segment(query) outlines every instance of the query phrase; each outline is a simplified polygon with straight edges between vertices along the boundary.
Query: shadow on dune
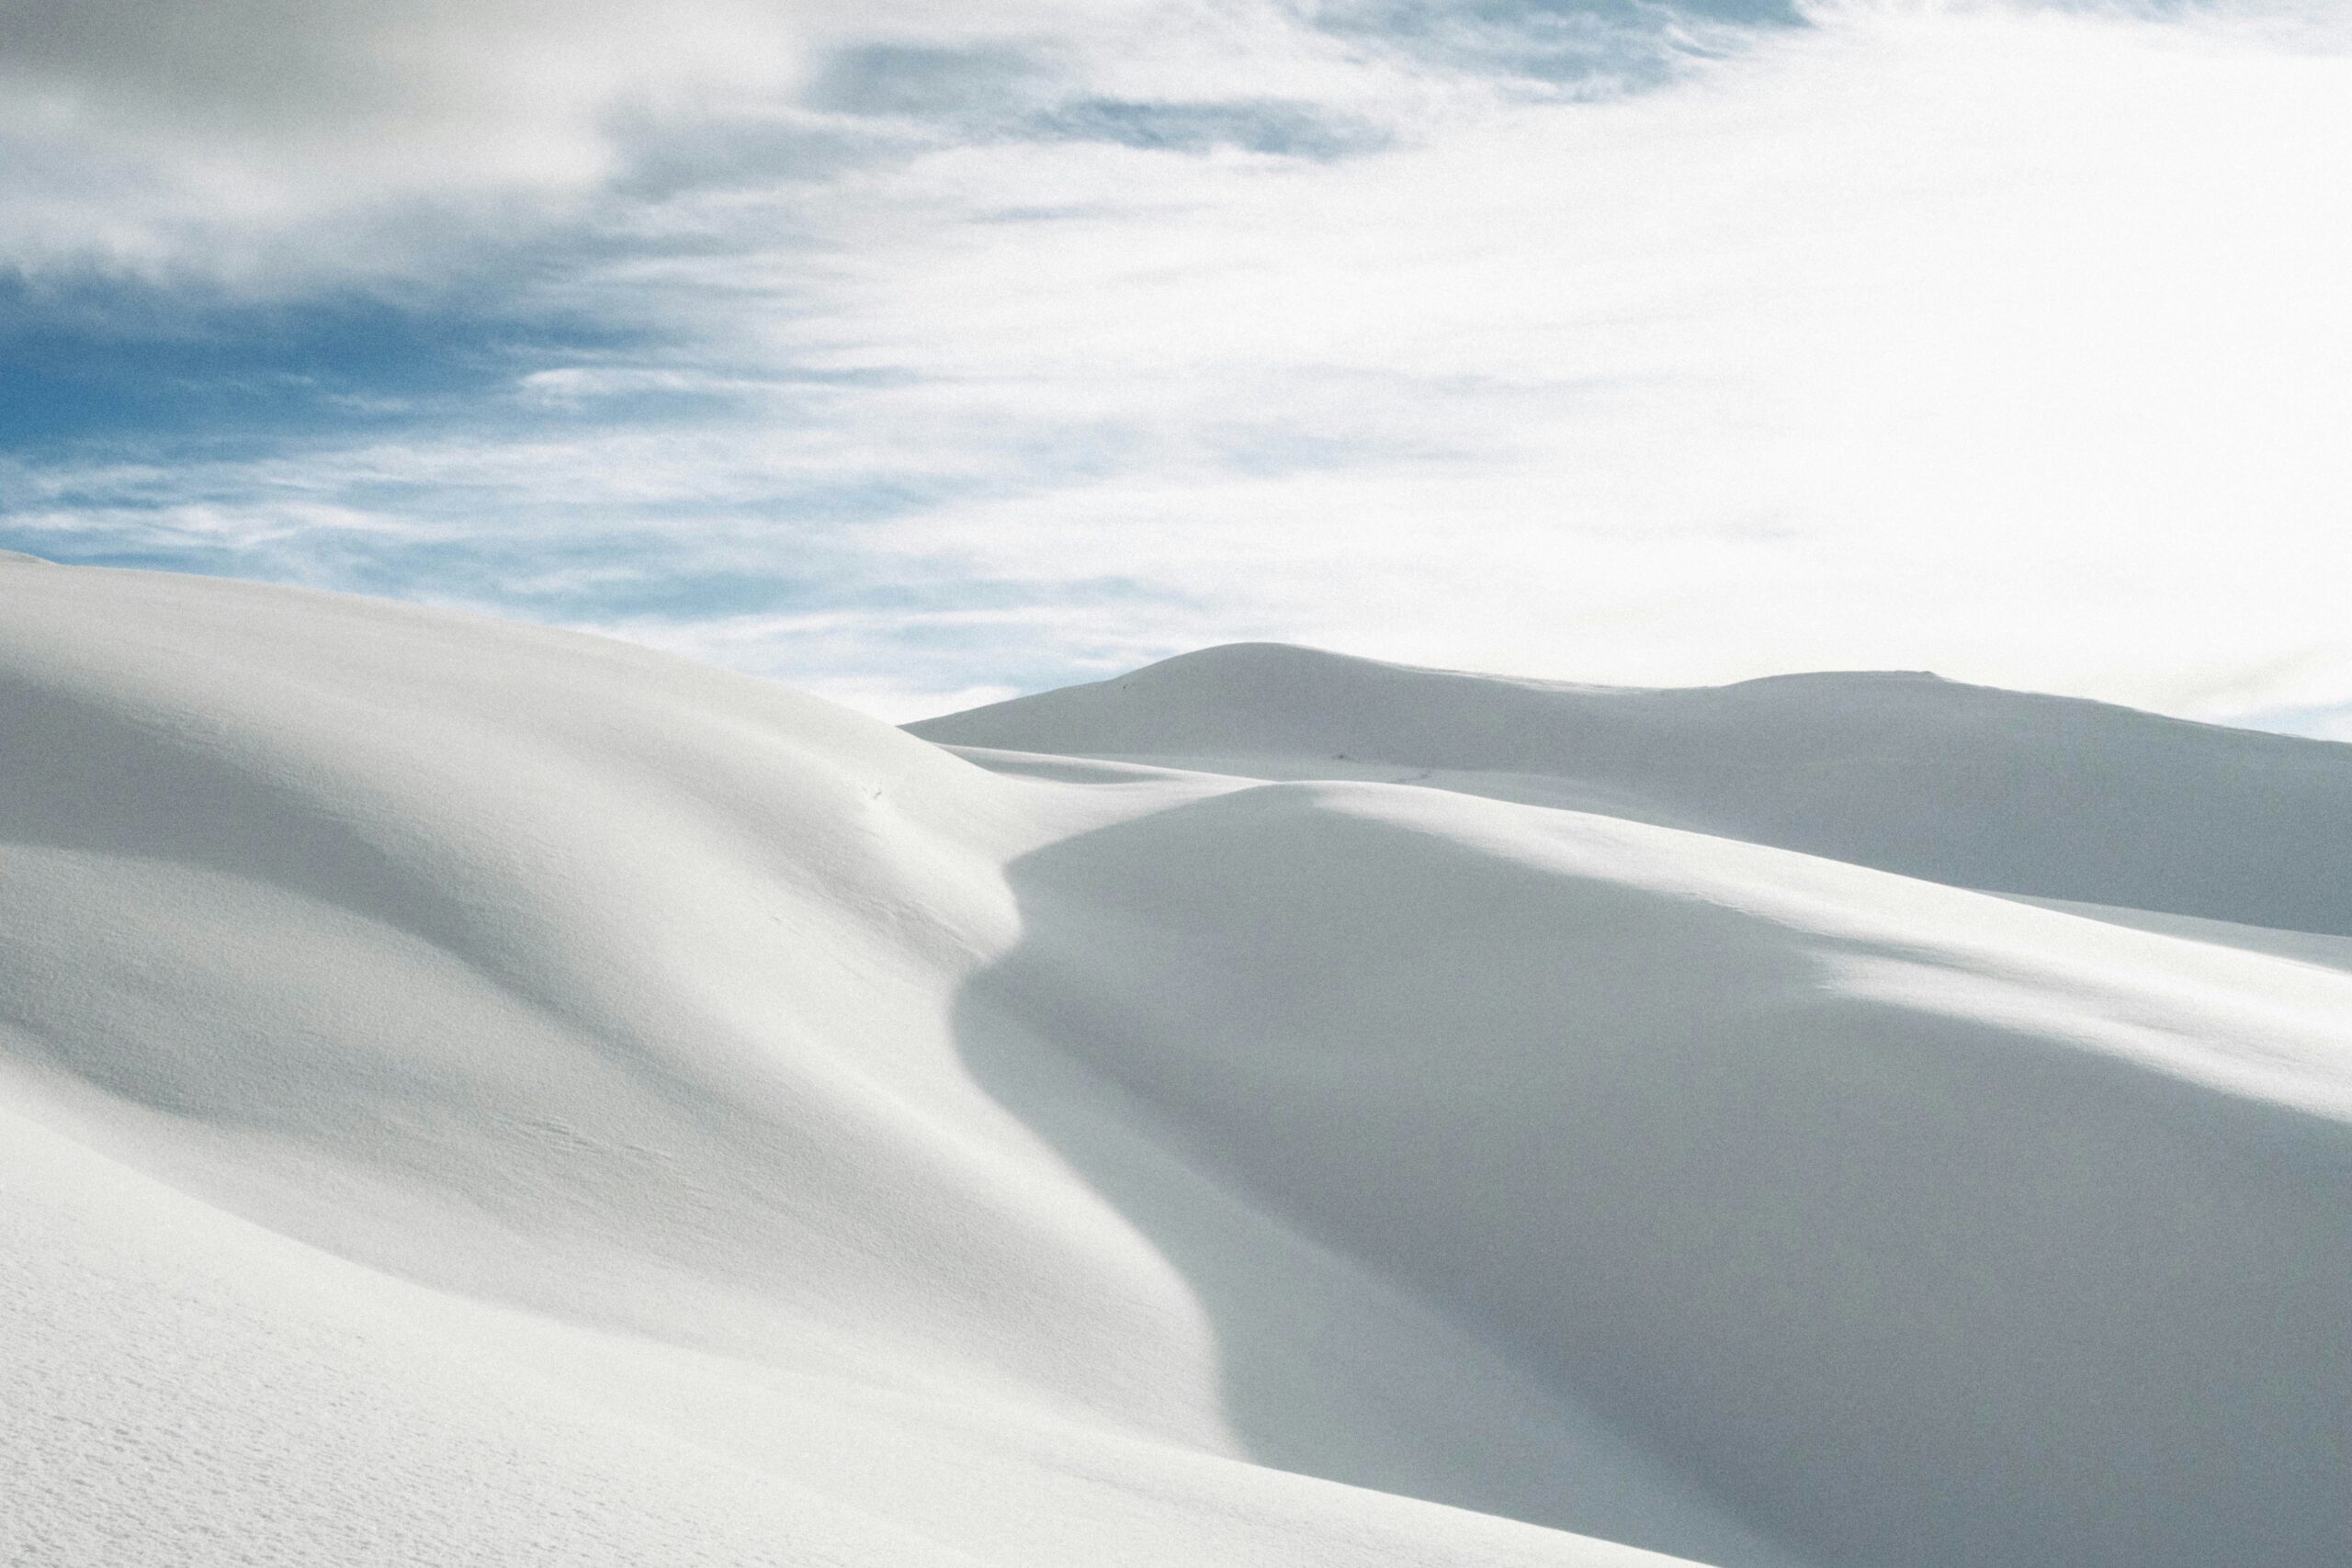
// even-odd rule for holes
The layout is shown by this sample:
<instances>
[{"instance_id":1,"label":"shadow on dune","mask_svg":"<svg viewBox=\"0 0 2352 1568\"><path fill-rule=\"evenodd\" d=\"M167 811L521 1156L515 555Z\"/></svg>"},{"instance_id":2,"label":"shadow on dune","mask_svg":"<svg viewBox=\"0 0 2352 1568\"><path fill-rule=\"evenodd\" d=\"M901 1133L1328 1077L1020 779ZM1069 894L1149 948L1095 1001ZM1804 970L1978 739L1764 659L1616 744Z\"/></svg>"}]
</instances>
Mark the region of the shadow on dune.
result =
<instances>
[{"instance_id":1,"label":"shadow on dune","mask_svg":"<svg viewBox=\"0 0 2352 1568\"><path fill-rule=\"evenodd\" d=\"M1616 1470L1584 1410L1810 1562L1882 1567L2042 1562L2103 1568L2352 1562L2352 1127L2162 1075L2022 1026L1871 997L1840 976L1919 961L1918 948L1815 935L1664 883L1546 867L1332 803L1316 785L1242 790L1052 844L1012 866L1024 942L966 987L955 1023L976 1079L1046 1138L1182 1271L1216 1325L1230 1423L1263 1462L1719 1561L1768 1561L1771 1550ZM1493 1348L1529 1387L1471 1386L1429 1355L1416 1302ZM1527 1399L1482 1426L1477 1401Z\"/></svg>"}]
</instances>

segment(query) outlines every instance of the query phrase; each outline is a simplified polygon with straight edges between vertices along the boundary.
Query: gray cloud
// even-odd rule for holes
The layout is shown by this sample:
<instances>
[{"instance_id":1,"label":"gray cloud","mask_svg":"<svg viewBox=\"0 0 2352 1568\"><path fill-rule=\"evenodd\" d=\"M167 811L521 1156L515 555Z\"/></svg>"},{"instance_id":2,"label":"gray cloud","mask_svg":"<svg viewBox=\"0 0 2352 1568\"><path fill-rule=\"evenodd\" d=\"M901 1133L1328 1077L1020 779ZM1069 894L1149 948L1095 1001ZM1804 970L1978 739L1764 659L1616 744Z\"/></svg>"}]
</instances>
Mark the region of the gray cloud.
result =
<instances>
[{"instance_id":1,"label":"gray cloud","mask_svg":"<svg viewBox=\"0 0 2352 1568\"><path fill-rule=\"evenodd\" d=\"M50 90L85 116L188 136L344 138L397 125L506 118L512 109L578 108L624 86L703 73L739 77L788 66L791 33L757 7L727 0L690 0L658 6L632 0L207 0L203 4L156 5L148 0L0 0L0 28L9 40L4 66L18 92Z\"/></svg>"}]
</instances>

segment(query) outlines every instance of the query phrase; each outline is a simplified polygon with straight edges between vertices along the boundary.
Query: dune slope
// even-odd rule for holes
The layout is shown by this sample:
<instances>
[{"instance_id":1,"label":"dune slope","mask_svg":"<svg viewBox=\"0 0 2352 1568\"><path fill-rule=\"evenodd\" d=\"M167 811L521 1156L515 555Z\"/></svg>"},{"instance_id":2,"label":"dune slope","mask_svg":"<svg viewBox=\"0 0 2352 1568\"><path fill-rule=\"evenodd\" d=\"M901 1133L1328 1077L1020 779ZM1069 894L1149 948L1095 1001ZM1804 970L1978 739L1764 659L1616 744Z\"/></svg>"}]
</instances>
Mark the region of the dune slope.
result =
<instances>
[{"instance_id":1,"label":"dune slope","mask_svg":"<svg viewBox=\"0 0 2352 1568\"><path fill-rule=\"evenodd\" d=\"M2122 828L2041 894L2118 907L2110 919L1942 886L1944 869L1694 826L1679 786L1619 770L1611 812L1318 773L1335 735L1214 690L1103 752L1226 757L1218 772L1080 761L1094 734L1002 734L968 758L788 692L602 641L352 600L192 579L0 564L0 1561L53 1563L1612 1563L2317 1562L2352 1550L2344 1422L2352 1392L2352 988L2317 880L2279 890ZM2239 810L2251 775L2210 732L2096 710L2113 771L2173 769L2183 823ZM1844 829L1905 852L1942 730L1907 707L1846 783ZM2319 748L2280 771L2279 812L2233 828L2237 851L2290 860L2348 749ZM1491 784L1498 753L1444 750L1453 695L1422 702L1424 782ZM1996 812L1936 841L1996 856L2013 825ZM2321 934L2219 941L2255 910ZM1744 709L1701 737L1772 730Z\"/></svg>"}]
</instances>

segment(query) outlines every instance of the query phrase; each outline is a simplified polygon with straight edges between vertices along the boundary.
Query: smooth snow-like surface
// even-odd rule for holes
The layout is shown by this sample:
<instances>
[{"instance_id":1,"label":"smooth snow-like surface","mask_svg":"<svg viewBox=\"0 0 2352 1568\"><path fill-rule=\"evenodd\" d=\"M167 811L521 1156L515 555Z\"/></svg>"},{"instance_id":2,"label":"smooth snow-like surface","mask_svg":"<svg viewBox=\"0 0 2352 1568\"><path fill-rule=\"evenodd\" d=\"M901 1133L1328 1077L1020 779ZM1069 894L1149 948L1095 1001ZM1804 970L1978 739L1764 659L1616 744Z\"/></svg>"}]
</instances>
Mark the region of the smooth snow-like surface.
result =
<instances>
[{"instance_id":1,"label":"smooth snow-like surface","mask_svg":"<svg viewBox=\"0 0 2352 1568\"><path fill-rule=\"evenodd\" d=\"M952 745L1156 760L1252 776L1408 782L1695 829L1966 886L2352 936L2352 750L2342 744L2191 723L2098 703L1970 686L1916 672L1786 675L1717 688L1651 690L1562 685L1389 665L1283 645L1235 645L1186 655L1120 677L914 724L913 732Z\"/></svg>"},{"instance_id":2,"label":"smooth snow-like surface","mask_svg":"<svg viewBox=\"0 0 2352 1568\"><path fill-rule=\"evenodd\" d=\"M2352 1557L2352 750L1900 677L1813 677L1708 693L1608 694L1389 669L1285 649L1216 649L1114 682L918 726L966 755L786 691L606 642L405 608L224 582L0 562L0 1563L1633 1564L1662 1552L1722 1565L2326 1563Z\"/></svg>"}]
</instances>

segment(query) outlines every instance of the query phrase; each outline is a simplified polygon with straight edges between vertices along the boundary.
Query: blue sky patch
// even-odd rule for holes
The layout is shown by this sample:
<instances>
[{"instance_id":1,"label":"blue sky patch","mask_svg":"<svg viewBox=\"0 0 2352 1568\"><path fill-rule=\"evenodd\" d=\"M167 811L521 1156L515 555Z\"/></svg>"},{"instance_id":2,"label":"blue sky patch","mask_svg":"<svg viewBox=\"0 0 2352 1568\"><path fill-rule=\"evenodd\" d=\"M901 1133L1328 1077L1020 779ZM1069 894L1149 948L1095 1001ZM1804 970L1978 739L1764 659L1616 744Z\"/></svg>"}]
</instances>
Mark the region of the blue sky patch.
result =
<instances>
[{"instance_id":1,"label":"blue sky patch","mask_svg":"<svg viewBox=\"0 0 2352 1568\"><path fill-rule=\"evenodd\" d=\"M0 451L25 457L72 446L234 455L264 453L285 442L404 429L458 415L503 392L532 368L637 345L639 334L578 316L531 315L487 299L438 296L410 303L350 292L251 304L187 288L91 278L35 288L20 277L0 276Z\"/></svg>"}]
</instances>

